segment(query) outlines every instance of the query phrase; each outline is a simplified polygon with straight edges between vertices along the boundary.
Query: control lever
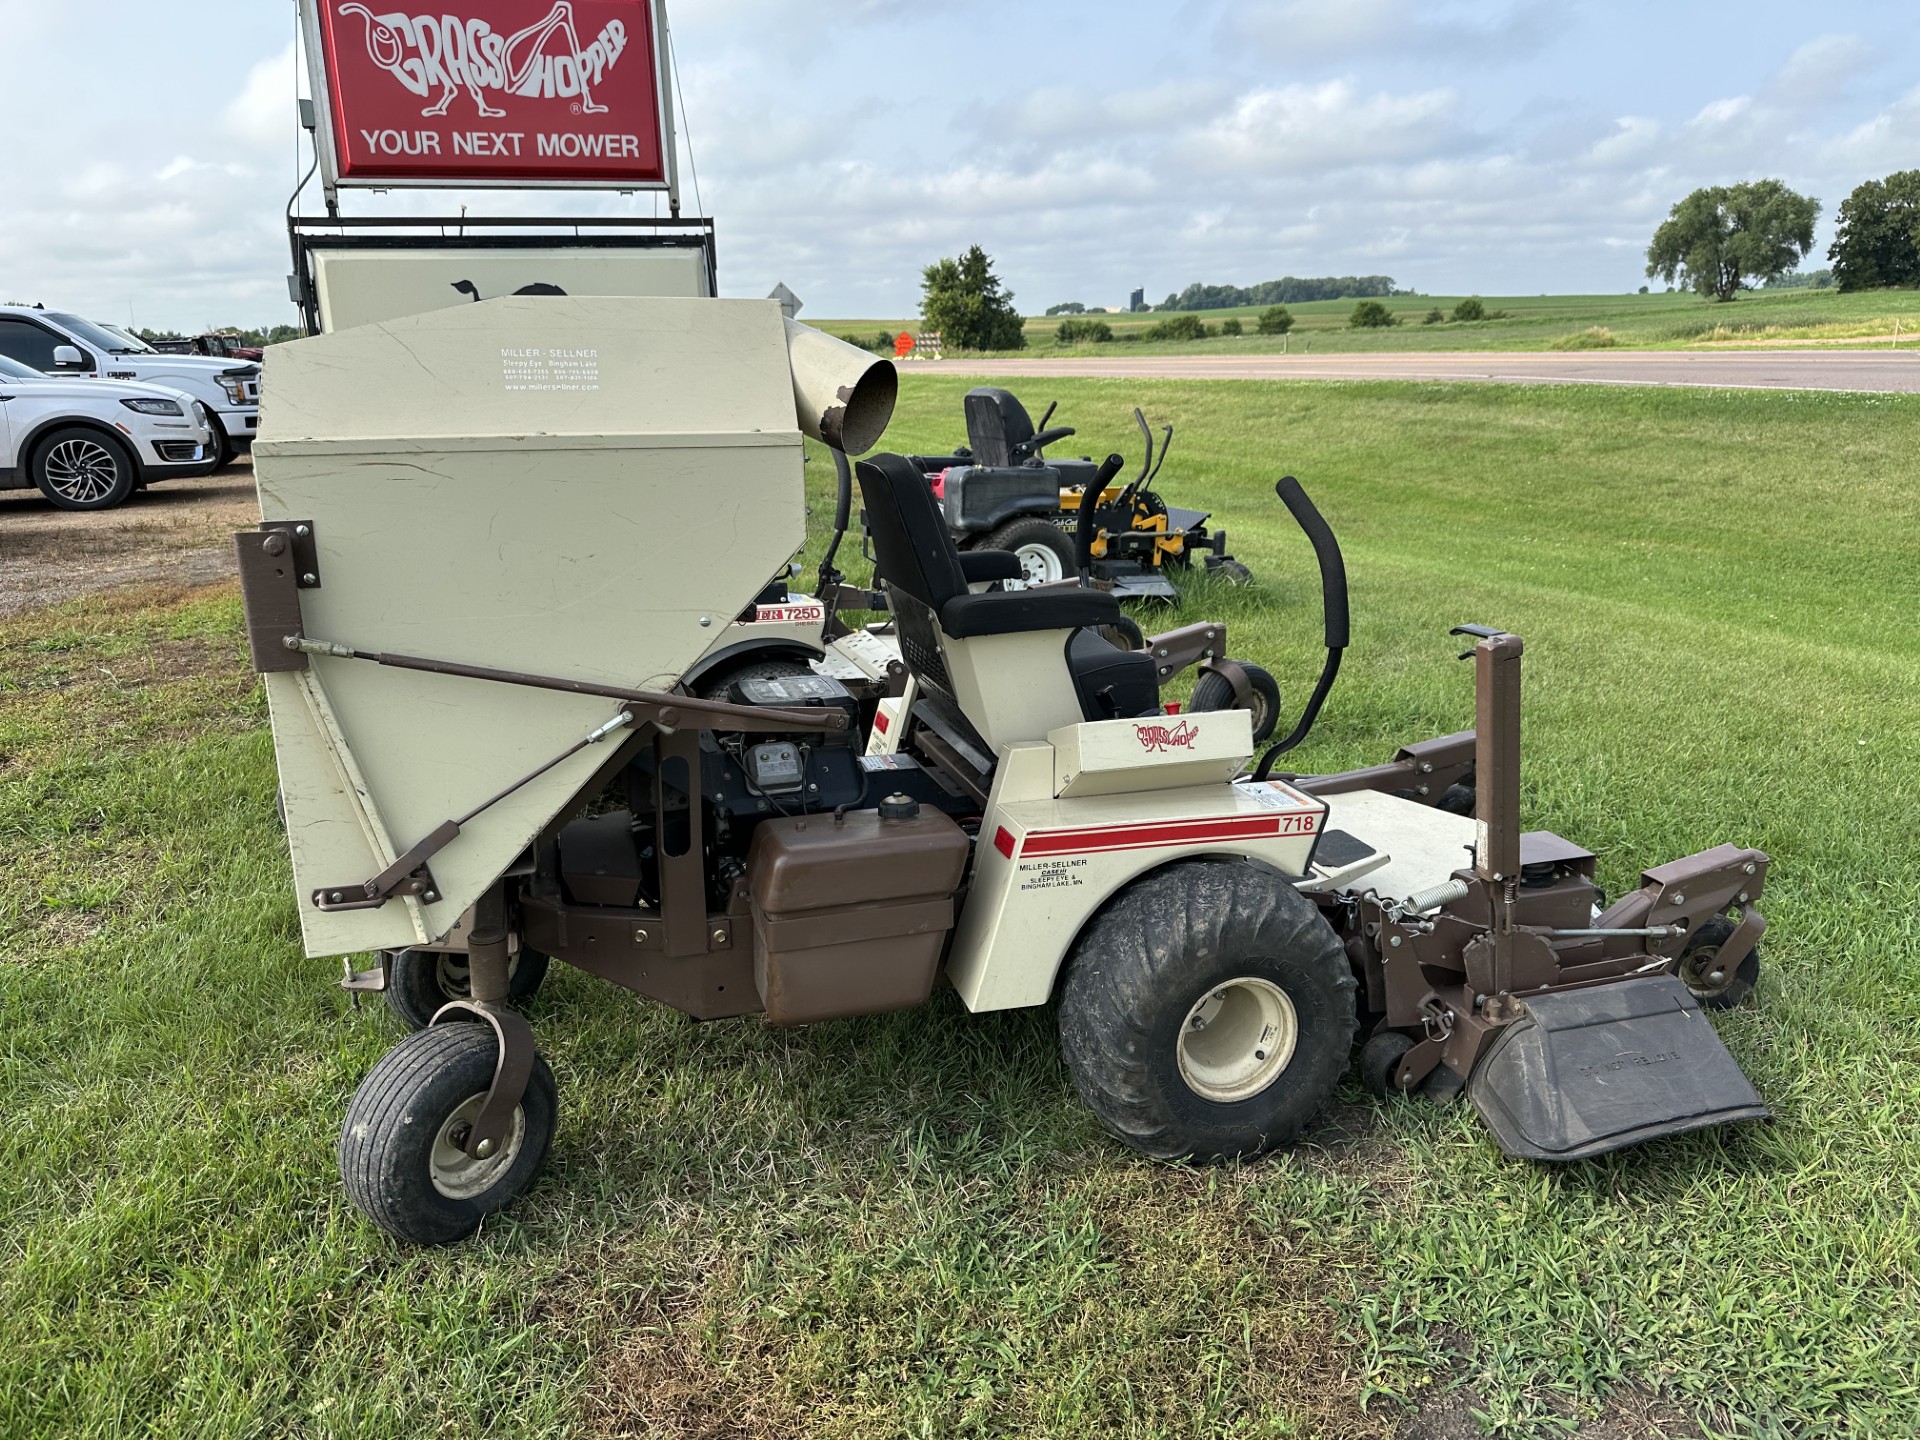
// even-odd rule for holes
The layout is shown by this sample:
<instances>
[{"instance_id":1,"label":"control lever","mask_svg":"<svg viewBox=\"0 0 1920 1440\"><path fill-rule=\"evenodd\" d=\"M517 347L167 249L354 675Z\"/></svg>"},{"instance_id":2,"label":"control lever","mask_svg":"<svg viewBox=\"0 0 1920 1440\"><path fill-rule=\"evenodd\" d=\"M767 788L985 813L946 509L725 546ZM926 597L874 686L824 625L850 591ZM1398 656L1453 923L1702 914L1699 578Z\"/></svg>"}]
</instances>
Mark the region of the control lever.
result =
<instances>
[{"instance_id":1,"label":"control lever","mask_svg":"<svg viewBox=\"0 0 1920 1440\"><path fill-rule=\"evenodd\" d=\"M1498 627L1473 624L1462 624L1451 628L1448 634L1453 635L1470 635L1480 639L1490 639L1508 633ZM1475 653L1473 648L1456 656L1460 660L1470 660Z\"/></svg>"},{"instance_id":2,"label":"control lever","mask_svg":"<svg viewBox=\"0 0 1920 1440\"><path fill-rule=\"evenodd\" d=\"M1091 584L1092 546L1097 530L1096 513L1099 507L1099 498L1110 481L1125 464L1124 456L1112 452L1102 463L1095 475L1082 489L1075 530L1076 563L1083 588Z\"/></svg>"}]
</instances>

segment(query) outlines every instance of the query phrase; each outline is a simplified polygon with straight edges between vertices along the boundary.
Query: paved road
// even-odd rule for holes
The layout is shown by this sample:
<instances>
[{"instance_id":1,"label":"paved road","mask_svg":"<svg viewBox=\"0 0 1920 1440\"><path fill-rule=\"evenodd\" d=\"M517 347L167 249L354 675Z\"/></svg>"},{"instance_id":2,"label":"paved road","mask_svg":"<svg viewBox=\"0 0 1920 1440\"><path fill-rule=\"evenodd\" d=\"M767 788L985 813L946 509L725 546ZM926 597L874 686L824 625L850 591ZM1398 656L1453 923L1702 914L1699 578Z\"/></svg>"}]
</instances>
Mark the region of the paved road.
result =
<instances>
[{"instance_id":1,"label":"paved road","mask_svg":"<svg viewBox=\"0 0 1920 1440\"><path fill-rule=\"evenodd\" d=\"M1920 393L1920 347L1913 351L1866 350L1702 352L1378 353L1316 356L1309 354L1238 356L1206 355L917 361L905 365L908 373L1156 378L1444 380L1544 384L1560 383Z\"/></svg>"}]
</instances>

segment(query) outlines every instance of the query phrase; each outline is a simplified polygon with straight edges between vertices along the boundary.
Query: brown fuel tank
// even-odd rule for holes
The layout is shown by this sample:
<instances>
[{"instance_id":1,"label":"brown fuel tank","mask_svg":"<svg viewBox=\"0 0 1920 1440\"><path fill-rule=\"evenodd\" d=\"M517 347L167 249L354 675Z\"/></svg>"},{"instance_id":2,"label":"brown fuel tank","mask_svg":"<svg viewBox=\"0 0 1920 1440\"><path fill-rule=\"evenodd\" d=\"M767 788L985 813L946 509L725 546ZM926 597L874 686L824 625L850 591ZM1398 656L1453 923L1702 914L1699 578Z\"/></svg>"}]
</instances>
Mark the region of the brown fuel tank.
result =
<instances>
[{"instance_id":1,"label":"brown fuel tank","mask_svg":"<svg viewBox=\"0 0 1920 1440\"><path fill-rule=\"evenodd\" d=\"M757 827L746 864L754 928L754 975L770 1023L793 1024L909 1008L927 999L954 916L953 896L965 875L969 838L948 816L891 796L878 809L770 820Z\"/></svg>"}]
</instances>

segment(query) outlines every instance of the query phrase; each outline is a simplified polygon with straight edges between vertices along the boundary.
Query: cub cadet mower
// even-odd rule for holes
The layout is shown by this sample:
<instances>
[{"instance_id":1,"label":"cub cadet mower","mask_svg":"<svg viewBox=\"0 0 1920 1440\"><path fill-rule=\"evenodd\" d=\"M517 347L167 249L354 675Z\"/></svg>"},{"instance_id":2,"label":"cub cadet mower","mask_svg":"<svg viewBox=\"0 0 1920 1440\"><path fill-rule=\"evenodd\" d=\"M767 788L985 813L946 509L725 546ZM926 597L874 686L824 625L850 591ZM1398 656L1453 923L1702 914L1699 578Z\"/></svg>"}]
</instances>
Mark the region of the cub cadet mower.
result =
<instances>
[{"instance_id":1,"label":"cub cadet mower","mask_svg":"<svg viewBox=\"0 0 1920 1440\"><path fill-rule=\"evenodd\" d=\"M1085 495L1098 496L1090 569L1094 578L1124 598L1178 599L1168 568L1190 566L1197 554L1206 568L1240 584L1252 579L1246 567L1227 553L1225 532L1208 530L1208 513L1169 507L1152 488L1171 446L1173 426L1164 426L1157 456L1154 435L1138 408L1133 413L1145 445L1140 471L1131 482L1116 485L1111 473L1090 490L1097 466L1091 457L1048 458L1044 449L1077 433L1072 426L1047 427L1056 406L1049 406L1037 431L1022 403L1007 389L977 386L965 396L968 443L948 455L908 457L927 476L948 527L961 550L1004 550L1018 555L1026 584L1049 584L1073 577L1076 558L1070 536Z\"/></svg>"},{"instance_id":2,"label":"cub cadet mower","mask_svg":"<svg viewBox=\"0 0 1920 1440\"><path fill-rule=\"evenodd\" d=\"M1478 730L1406 746L1384 766L1326 777L1275 774L1327 699L1347 640L1344 574L1333 535L1294 481L1279 486L1321 561L1329 657L1297 725L1256 763L1248 710L1164 714L1152 653L1109 643L1119 601L1095 588L994 589L1019 571L1010 554L957 551L921 469L896 454L857 467L905 686L820 673L876 635L855 631L802 673L735 676L722 693L686 684L803 538L802 432L856 453L877 442L893 406L892 366L788 321L770 301L513 297L354 328L276 348L273 401L258 449L263 526L236 536L253 658L271 707L305 947L312 956L381 952L350 990L404 989L418 1029L375 1065L351 1102L338 1147L347 1193L386 1232L419 1244L458 1240L527 1188L554 1136L557 1087L516 1005L558 959L704 1020L751 1014L794 1025L921 1004L942 972L969 1012L1058 1002L1063 1053L1075 1088L1118 1139L1152 1156L1249 1156L1296 1139L1350 1064L1358 1010L1373 1018L1361 1064L1377 1090L1467 1091L1508 1152L1557 1160L1766 1112L1702 1014L1751 986L1766 856L1729 845L1647 871L1642 890L1599 912L1589 851L1518 826L1519 639L1477 631ZM599 389L503 389L499 365L532 352L591 360ZM1433 804L1472 780L1475 820Z\"/></svg>"}]
</instances>

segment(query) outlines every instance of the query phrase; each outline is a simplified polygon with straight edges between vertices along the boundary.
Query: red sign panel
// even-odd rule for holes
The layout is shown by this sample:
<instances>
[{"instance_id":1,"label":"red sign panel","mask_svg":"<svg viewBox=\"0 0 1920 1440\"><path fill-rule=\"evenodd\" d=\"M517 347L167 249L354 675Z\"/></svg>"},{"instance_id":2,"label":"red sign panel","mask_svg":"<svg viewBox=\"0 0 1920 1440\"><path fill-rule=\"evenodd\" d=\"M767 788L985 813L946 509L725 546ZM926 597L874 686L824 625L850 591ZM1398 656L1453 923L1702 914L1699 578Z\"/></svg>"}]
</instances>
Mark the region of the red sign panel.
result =
<instances>
[{"instance_id":1,"label":"red sign panel","mask_svg":"<svg viewBox=\"0 0 1920 1440\"><path fill-rule=\"evenodd\" d=\"M655 186L665 183L656 45L650 0L438 0L445 8L396 8L350 0L310 0L316 6L339 180L350 183L574 182L603 186Z\"/></svg>"}]
</instances>

